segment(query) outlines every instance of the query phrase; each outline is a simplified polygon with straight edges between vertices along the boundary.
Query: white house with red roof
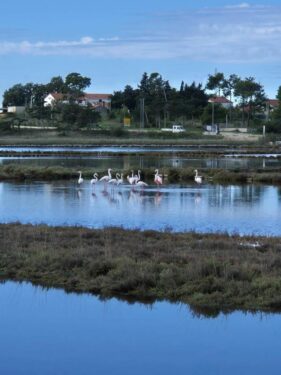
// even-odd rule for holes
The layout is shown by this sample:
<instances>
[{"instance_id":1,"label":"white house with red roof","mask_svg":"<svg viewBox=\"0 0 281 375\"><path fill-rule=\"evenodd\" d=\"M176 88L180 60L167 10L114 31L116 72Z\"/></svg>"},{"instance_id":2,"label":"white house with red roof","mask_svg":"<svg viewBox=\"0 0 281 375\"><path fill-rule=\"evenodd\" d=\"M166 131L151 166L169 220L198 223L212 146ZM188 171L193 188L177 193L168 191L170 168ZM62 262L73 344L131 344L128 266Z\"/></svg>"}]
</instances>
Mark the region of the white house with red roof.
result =
<instances>
[{"instance_id":1,"label":"white house with red roof","mask_svg":"<svg viewBox=\"0 0 281 375\"><path fill-rule=\"evenodd\" d=\"M109 94L101 94L89 93L85 93L83 98L81 98L81 102L79 99L79 104L86 105L90 104L91 105L95 108L105 108L110 110L111 108L111 95Z\"/></svg>"},{"instance_id":2,"label":"white house with red roof","mask_svg":"<svg viewBox=\"0 0 281 375\"><path fill-rule=\"evenodd\" d=\"M267 99L266 102L267 109L268 107L270 110L274 110L275 109L280 105L280 101L277 99Z\"/></svg>"},{"instance_id":3,"label":"white house with red roof","mask_svg":"<svg viewBox=\"0 0 281 375\"><path fill-rule=\"evenodd\" d=\"M70 102L67 99L66 95L65 95L61 93L49 93L44 99L44 107L53 106L58 102L66 103Z\"/></svg>"},{"instance_id":4,"label":"white house with red roof","mask_svg":"<svg viewBox=\"0 0 281 375\"><path fill-rule=\"evenodd\" d=\"M270 113L279 107L280 103L281 102L277 99L267 99L265 103L266 103L265 114L267 119L269 119Z\"/></svg>"},{"instance_id":5,"label":"white house with red roof","mask_svg":"<svg viewBox=\"0 0 281 375\"><path fill-rule=\"evenodd\" d=\"M232 101L231 101L224 97L220 96L214 96L209 98L208 102L212 104L217 104L222 106L223 108L228 109L232 107L233 105Z\"/></svg>"},{"instance_id":6,"label":"white house with red roof","mask_svg":"<svg viewBox=\"0 0 281 375\"><path fill-rule=\"evenodd\" d=\"M85 93L82 97L77 100L76 103L82 106L86 106L90 104L93 107L98 110L108 109L109 111L111 108L111 95L109 94L101 94L89 93ZM44 107L53 106L57 103L60 102L64 104L68 104L69 102L68 96L67 94L59 93L50 93L45 97L44 102Z\"/></svg>"}]
</instances>

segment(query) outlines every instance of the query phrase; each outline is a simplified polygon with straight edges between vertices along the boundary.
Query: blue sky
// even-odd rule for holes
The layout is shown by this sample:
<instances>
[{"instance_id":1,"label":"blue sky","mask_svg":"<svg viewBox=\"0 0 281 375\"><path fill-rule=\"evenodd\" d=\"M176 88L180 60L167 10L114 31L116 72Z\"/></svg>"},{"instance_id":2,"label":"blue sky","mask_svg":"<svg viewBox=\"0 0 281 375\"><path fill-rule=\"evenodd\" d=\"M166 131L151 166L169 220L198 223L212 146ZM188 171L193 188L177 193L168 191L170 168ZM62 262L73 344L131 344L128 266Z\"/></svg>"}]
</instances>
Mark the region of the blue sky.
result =
<instances>
[{"instance_id":1,"label":"blue sky","mask_svg":"<svg viewBox=\"0 0 281 375\"><path fill-rule=\"evenodd\" d=\"M99 1L91 0L76 1L70 0L50 0L44 3L37 0L15 0L1 4L0 45L0 95L13 84L30 82L47 83L51 77L59 75L64 76L71 72L78 72L92 78L92 84L88 92L111 92L123 88L126 84L137 85L143 72L159 72L175 86L179 86L181 80L188 82L196 81L205 84L209 74L217 70L227 74L235 73L243 77L253 76L264 85L268 96L275 97L277 90L281 83L281 0L254 1L214 0L144 0L140 1L116 0Z\"/></svg>"}]
</instances>

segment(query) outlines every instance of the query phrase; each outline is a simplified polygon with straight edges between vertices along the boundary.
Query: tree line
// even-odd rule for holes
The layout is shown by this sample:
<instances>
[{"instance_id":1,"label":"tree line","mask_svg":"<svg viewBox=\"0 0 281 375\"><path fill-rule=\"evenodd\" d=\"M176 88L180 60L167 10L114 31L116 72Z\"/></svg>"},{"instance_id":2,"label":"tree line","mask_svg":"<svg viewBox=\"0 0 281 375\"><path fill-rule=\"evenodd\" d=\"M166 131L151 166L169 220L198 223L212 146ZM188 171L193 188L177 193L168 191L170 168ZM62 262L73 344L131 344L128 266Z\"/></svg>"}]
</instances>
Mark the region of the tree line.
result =
<instances>
[{"instance_id":1,"label":"tree line","mask_svg":"<svg viewBox=\"0 0 281 375\"><path fill-rule=\"evenodd\" d=\"M267 98L262 84L256 81L254 77L242 78L235 74L226 76L221 71L209 75L206 86L193 82L189 84L183 81L179 88L172 87L169 81L163 78L159 73L143 74L136 88L126 84L123 90L115 91L112 95L112 112L108 115L115 118L118 113L121 117L130 117L133 124L138 124L143 114L144 127L161 127L172 121L177 121L184 124L188 122L207 124L212 122L213 111L215 111L215 123L229 122L257 128L266 123L270 131L281 132L281 105L273 110L267 112ZM28 83L24 85L16 84L4 92L3 106L14 105L27 107L32 117L43 117L55 119L59 122L82 126L84 122L91 123L99 121L99 115L90 108L81 108L77 103L77 99L83 95L85 89L91 85L91 79L78 73L70 73L64 79L60 76L53 77L47 84L40 84ZM66 106L60 103L52 108L44 108L44 98L50 93L63 93L70 103ZM208 101L211 96L223 96L236 103L233 108L226 109L219 105L212 106ZM276 96L281 103L281 85Z\"/></svg>"},{"instance_id":2,"label":"tree line","mask_svg":"<svg viewBox=\"0 0 281 375\"><path fill-rule=\"evenodd\" d=\"M208 100L211 96L223 96L238 104L233 109L227 110L221 106L216 106L215 110L216 114L216 122L224 122L227 115L230 122L235 119L245 126L265 121L266 97L263 86L252 77L242 78L234 74L227 77L221 72L216 73L208 76L208 80L205 87L201 84L192 83L188 84L182 81L179 89L170 86L170 82L166 80L158 73L153 73L149 75L144 73L138 85L135 89L129 85L125 86L124 90L115 92L112 97L112 108L117 109L127 109L129 115L135 118L139 118L140 107L143 99L145 104L145 120L148 126L150 124L157 127L164 123L167 118L172 121L179 121L184 122L190 120L196 120L200 121L204 124L211 123L212 111L212 107Z\"/></svg>"},{"instance_id":3,"label":"tree line","mask_svg":"<svg viewBox=\"0 0 281 375\"><path fill-rule=\"evenodd\" d=\"M83 76L75 72L67 75L64 80L61 76L55 76L46 84L36 84L32 83L22 84L16 84L4 92L3 99L3 107L12 106L25 106L29 119L36 119L45 120L50 122L57 127L64 130L69 129L77 129L94 124L100 120L100 114L95 111L90 105L82 107L78 103L78 99L84 96L84 91L91 83L91 78ZM44 100L49 93L58 93L63 94L64 99L67 99L68 104L59 101L52 106L44 107Z\"/></svg>"}]
</instances>

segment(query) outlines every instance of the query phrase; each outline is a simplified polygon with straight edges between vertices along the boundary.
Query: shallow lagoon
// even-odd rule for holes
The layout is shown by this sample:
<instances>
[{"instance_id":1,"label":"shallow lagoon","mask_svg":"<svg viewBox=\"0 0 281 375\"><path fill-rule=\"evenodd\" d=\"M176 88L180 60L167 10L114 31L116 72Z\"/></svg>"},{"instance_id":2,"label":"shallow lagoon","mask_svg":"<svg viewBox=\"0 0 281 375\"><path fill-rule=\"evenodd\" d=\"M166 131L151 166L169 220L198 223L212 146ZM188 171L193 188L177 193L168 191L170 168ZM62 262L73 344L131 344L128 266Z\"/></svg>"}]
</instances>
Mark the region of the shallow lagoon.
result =
<instances>
[{"instance_id":1,"label":"shallow lagoon","mask_svg":"<svg viewBox=\"0 0 281 375\"><path fill-rule=\"evenodd\" d=\"M127 185L113 188L109 186L105 189L103 184L99 184L93 189L87 180L80 189L74 181L70 182L63 182L5 183L0 183L0 222L43 223L51 225L73 225L100 228L110 226L120 226L131 229L137 228L161 230L211 232L219 231L233 233L263 235L281 235L281 189L277 187L248 185L240 186L203 185L199 186L192 184L183 186L175 185L167 185L158 190L155 186L150 186L144 190L133 188Z\"/></svg>"},{"instance_id":2,"label":"shallow lagoon","mask_svg":"<svg viewBox=\"0 0 281 375\"><path fill-rule=\"evenodd\" d=\"M222 314L215 318L207 318L196 316L186 306L162 302L156 303L151 306L138 304L131 305L114 299L103 302L92 296L84 295L67 294L59 290L43 290L27 284L6 283L0 285L0 329L1 333L0 348L0 373L7 375L36 375L63 374L72 375L105 374L109 375L178 374L214 375L225 374L231 375L262 374L268 373L274 375L280 374L280 335L281 315L244 314L239 311L226 316Z\"/></svg>"}]
</instances>

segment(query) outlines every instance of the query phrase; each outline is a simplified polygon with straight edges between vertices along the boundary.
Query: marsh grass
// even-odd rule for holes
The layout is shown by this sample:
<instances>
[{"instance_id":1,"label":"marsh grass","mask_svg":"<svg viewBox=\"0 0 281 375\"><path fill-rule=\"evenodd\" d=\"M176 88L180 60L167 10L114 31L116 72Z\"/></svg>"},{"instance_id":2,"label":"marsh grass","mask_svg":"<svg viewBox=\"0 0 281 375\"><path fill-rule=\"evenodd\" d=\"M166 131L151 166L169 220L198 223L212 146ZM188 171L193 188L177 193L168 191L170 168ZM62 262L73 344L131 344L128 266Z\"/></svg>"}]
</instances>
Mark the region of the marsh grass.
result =
<instances>
[{"instance_id":1,"label":"marsh grass","mask_svg":"<svg viewBox=\"0 0 281 375\"><path fill-rule=\"evenodd\" d=\"M187 303L199 311L231 311L237 309L248 310L281 311L281 245L280 238L259 237L241 237L237 235L217 234L178 233L130 230L125 230L118 228L107 228L100 231L77 227L55 227L12 224L0 224L0 280L28 281L41 286L62 288L67 291L92 293L104 298L115 297L137 301L144 301L166 300Z\"/></svg>"},{"instance_id":2,"label":"marsh grass","mask_svg":"<svg viewBox=\"0 0 281 375\"><path fill-rule=\"evenodd\" d=\"M77 171L80 170L83 172L83 176L88 179L92 178L93 172L98 172L100 175L107 174L107 170L95 168L86 168L77 166L76 168L57 166L48 167L36 166L27 166L16 164L8 164L6 165L0 165L0 180L16 180L20 181L27 180L43 180L47 181L54 180L69 180L77 178ZM256 183L281 185L281 168L269 169L244 170L206 169L199 170L203 177L203 183L237 184ZM194 182L194 168L162 168L161 173L164 177L164 183L189 183ZM154 168L142 169L142 178L152 184L154 175ZM131 169L121 171L126 176L131 174Z\"/></svg>"}]
</instances>

